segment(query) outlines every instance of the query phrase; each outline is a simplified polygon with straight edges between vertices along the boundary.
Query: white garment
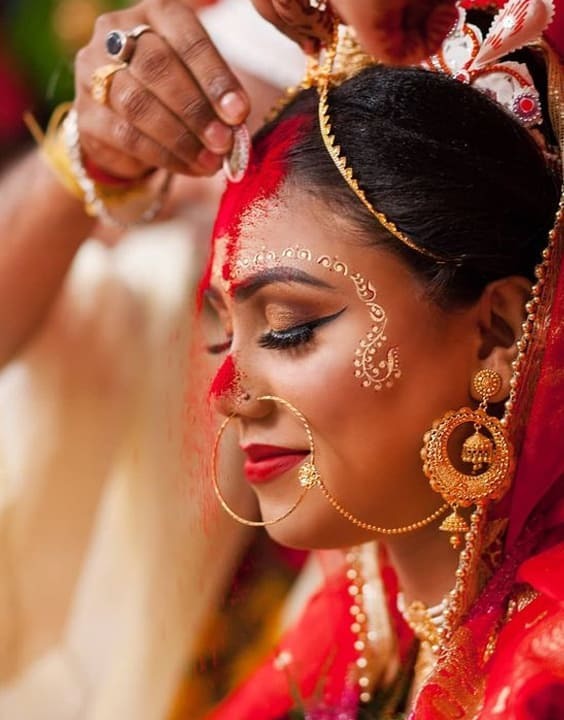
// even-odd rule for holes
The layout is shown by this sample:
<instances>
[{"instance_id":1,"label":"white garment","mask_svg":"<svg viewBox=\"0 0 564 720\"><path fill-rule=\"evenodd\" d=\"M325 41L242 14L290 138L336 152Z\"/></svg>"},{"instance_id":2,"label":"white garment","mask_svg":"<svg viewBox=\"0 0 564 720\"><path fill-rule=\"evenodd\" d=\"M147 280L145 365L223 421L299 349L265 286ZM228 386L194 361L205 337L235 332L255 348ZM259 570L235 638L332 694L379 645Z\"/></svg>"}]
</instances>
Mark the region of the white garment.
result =
<instances>
[{"instance_id":1,"label":"white garment","mask_svg":"<svg viewBox=\"0 0 564 720\"><path fill-rule=\"evenodd\" d=\"M195 240L207 236L193 216L137 231L111 250L95 241L87 242L78 253L63 292L38 339L0 375L0 453L5 468L0 487L0 531L11 540L0 552L0 615L13 621L11 627L0 627L2 637L15 647L30 633L40 637L51 624L63 628L28 664L0 688L0 720L160 720L166 716L185 664L192 656L204 616L215 605L246 538L244 531L218 512L210 532L203 529L201 490L189 484L183 449L184 380L189 379L187 349L195 278L201 267ZM67 607L62 587L70 588Z\"/></svg>"},{"instance_id":2,"label":"white garment","mask_svg":"<svg viewBox=\"0 0 564 720\"><path fill-rule=\"evenodd\" d=\"M276 87L284 88L297 85L303 76L305 67L305 56L297 44L293 42L267 22L256 12L250 0L224 0L201 11L199 15L215 45L228 63Z\"/></svg>"}]
</instances>

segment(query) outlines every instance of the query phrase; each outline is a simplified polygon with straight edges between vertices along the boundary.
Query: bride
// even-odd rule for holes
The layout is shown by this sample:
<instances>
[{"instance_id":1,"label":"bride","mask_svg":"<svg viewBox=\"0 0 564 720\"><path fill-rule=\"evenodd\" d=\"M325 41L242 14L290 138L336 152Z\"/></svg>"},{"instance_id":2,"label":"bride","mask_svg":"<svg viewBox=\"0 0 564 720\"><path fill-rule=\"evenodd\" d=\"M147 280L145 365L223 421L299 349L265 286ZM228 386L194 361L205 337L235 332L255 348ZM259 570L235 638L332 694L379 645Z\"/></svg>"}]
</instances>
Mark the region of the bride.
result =
<instances>
[{"instance_id":1,"label":"bride","mask_svg":"<svg viewBox=\"0 0 564 720\"><path fill-rule=\"evenodd\" d=\"M555 718L564 712L564 590L559 569L564 555L562 460L562 338L561 217L558 143L562 141L561 69L548 47L512 52L538 38L545 3L509 2L488 31L483 15L459 11L459 19L440 50L423 68L378 67L362 56L343 28L300 90L256 136L243 180L228 185L216 223L212 257L201 291L222 322L226 338L209 349L225 356L209 393L222 420L212 454L213 485L223 509L242 524L264 525L276 541L298 548L343 548L345 559L268 661L211 714L211 718L482 718ZM244 455L244 472L259 501L261 520L245 517L236 499L223 497L226 467L221 462L222 437L234 428Z\"/></svg>"}]
</instances>

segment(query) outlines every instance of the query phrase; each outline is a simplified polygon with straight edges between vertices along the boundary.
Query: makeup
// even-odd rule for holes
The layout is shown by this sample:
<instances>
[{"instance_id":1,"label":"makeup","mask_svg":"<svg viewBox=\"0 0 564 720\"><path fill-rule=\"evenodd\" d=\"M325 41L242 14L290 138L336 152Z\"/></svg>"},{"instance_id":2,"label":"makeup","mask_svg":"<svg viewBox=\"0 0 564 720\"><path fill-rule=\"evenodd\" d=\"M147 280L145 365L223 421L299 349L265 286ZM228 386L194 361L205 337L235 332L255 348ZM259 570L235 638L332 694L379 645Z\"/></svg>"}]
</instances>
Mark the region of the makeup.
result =
<instances>
[{"instance_id":1,"label":"makeup","mask_svg":"<svg viewBox=\"0 0 564 720\"><path fill-rule=\"evenodd\" d=\"M301 450L270 445L252 444L242 448L247 457L244 464L244 470L247 480L253 484L260 484L272 481L297 466L310 454L310 450Z\"/></svg>"},{"instance_id":2,"label":"makeup","mask_svg":"<svg viewBox=\"0 0 564 720\"><path fill-rule=\"evenodd\" d=\"M311 125L311 118L296 116L283 121L265 137L254 142L251 151L250 162L244 177L240 183L228 183L220 205L213 231L211 253L198 290L198 308L202 305L203 294L210 284L214 262L217 238L225 238L225 254L221 272L223 282L232 282L232 268L239 245L239 235L242 219L245 214L254 203L267 200L274 197L282 186L286 178L287 166L286 157L299 136Z\"/></svg>"},{"instance_id":3,"label":"makeup","mask_svg":"<svg viewBox=\"0 0 564 720\"><path fill-rule=\"evenodd\" d=\"M238 384L238 372L233 357L230 353L225 359L216 374L212 382L209 392L210 399L216 399L232 393L236 392Z\"/></svg>"}]
</instances>

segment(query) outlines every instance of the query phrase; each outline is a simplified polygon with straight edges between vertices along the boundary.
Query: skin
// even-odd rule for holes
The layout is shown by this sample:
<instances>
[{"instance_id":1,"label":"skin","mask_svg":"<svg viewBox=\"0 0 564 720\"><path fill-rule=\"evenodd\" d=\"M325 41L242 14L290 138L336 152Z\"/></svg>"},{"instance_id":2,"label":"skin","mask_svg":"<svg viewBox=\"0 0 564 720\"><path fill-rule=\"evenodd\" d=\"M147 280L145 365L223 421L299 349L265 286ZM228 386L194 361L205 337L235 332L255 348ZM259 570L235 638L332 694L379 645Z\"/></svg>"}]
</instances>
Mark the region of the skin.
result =
<instances>
[{"instance_id":1,"label":"skin","mask_svg":"<svg viewBox=\"0 0 564 720\"><path fill-rule=\"evenodd\" d=\"M284 190L270 213L259 213L253 224L243 227L238 253L246 256L264 247L278 253L296 241L316 255L336 256L371 280L389 320L387 330L389 341L400 349L402 374L392 387L378 392L361 386L353 372L354 351L371 322L349 279L307 261L285 261L283 265L309 273L316 285L294 281L268 283L251 293L249 289L258 279L254 272L231 293L214 280L210 299L219 314L252 400L242 403L230 393L216 400L217 409L222 415L236 414L240 444L263 443L304 450L308 448L303 428L279 405L254 399L265 394L278 395L294 404L307 418L315 440L318 468L327 486L346 508L362 520L387 527L402 526L426 517L442 504L422 473L420 454L424 432L448 410L475 404L470 394L470 379L483 366L501 371L505 384L496 401L507 395L510 370L529 285L523 278L508 278L489 285L477 303L455 311L443 311L425 294L425 289L404 263L383 249L367 248L353 228L318 201L296 190ZM435 604L451 586L457 556L435 524L421 531L386 539L407 596ZM374 534L356 527L333 510L317 489L313 489L291 517L268 529L273 538L285 545L307 548L345 547L376 539ZM298 496L297 467L267 483L254 486L263 520L281 515ZM285 350L262 348L257 342L270 328L279 331L341 312L337 317L317 329L310 343Z\"/></svg>"},{"instance_id":2,"label":"skin","mask_svg":"<svg viewBox=\"0 0 564 720\"><path fill-rule=\"evenodd\" d=\"M99 16L91 41L76 55L76 109L78 114L82 149L102 170L116 177L135 179L157 167L192 177L211 175L221 166L221 156L231 148L232 127L248 119L249 101L240 81L219 55L191 8L194 3L184 0L145 0L129 9ZM82 202L67 191L36 149L6 168L0 177L0 287L0 366L9 361L38 331L58 293L76 252L94 229L95 220L86 214ZM110 62L104 48L105 34L112 29L129 30L141 23L149 23L155 32L144 34L139 40L130 66L114 76L107 106L98 105L90 96L90 80L95 69ZM257 87L256 114L263 113L273 100L273 92Z\"/></svg>"},{"instance_id":3,"label":"skin","mask_svg":"<svg viewBox=\"0 0 564 720\"><path fill-rule=\"evenodd\" d=\"M249 111L249 99L235 75L218 53L187 0L144 0L131 8L101 15L97 21L91 41L78 54L76 60L76 106L83 150L105 171L123 178L135 178L154 168L164 168L170 171L199 176L212 174L220 168L222 156L231 149L233 140L232 127L245 121ZM111 62L105 50L105 36L112 30L128 31L140 24L148 24L152 30L139 37L132 57L125 68L114 74L105 106L97 102L91 97L91 76L97 69Z\"/></svg>"},{"instance_id":4,"label":"skin","mask_svg":"<svg viewBox=\"0 0 564 720\"><path fill-rule=\"evenodd\" d=\"M316 52L321 44L330 40L333 17L337 16L355 30L359 41L365 50L383 62L394 64L413 64L421 61L431 54L435 53L455 20L456 13L454 0L350 0L329 0L325 11L321 12L311 8L308 0L253 0L254 5L263 16L280 30L297 42L308 52Z\"/></svg>"},{"instance_id":5,"label":"skin","mask_svg":"<svg viewBox=\"0 0 564 720\"><path fill-rule=\"evenodd\" d=\"M76 55L76 106L83 152L108 174L133 181L158 167L189 176L211 175L219 169L222 156L232 148L232 128L249 118L249 97L236 76L219 55L194 13L192 0L144 0L128 9L99 16L91 41ZM58 292L75 253L94 227L94 220L85 214L81 201L68 194L37 150L5 170L0 179L0 237L7 238L0 248L0 308L2 332L0 336L0 365L6 363L38 330ZM329 37L331 14L314 12L304 0L254 0L260 12L309 51ZM146 22L154 31L140 36L128 67L113 76L106 106L95 103L90 94L92 72L110 61L103 46L107 32L114 29L128 30ZM378 3L349 3L340 0L337 10L357 27L366 26L364 13L377 10Z\"/></svg>"}]
</instances>

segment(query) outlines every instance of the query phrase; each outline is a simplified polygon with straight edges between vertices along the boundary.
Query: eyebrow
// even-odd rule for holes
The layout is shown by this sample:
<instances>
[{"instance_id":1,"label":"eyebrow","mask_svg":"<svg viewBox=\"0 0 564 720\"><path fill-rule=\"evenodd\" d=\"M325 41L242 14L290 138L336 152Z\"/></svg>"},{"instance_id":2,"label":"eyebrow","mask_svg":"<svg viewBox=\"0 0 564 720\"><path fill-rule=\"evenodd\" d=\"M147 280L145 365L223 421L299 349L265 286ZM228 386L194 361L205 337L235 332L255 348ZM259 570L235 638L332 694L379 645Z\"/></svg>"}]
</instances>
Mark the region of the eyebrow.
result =
<instances>
[{"instance_id":1,"label":"eyebrow","mask_svg":"<svg viewBox=\"0 0 564 720\"><path fill-rule=\"evenodd\" d=\"M239 301L246 300L262 288L271 284L278 283L298 283L314 287L326 289L335 290L334 286L319 278L297 268L283 266L281 267L269 268L252 275L236 285L234 289L234 300Z\"/></svg>"}]
</instances>

